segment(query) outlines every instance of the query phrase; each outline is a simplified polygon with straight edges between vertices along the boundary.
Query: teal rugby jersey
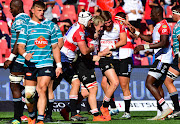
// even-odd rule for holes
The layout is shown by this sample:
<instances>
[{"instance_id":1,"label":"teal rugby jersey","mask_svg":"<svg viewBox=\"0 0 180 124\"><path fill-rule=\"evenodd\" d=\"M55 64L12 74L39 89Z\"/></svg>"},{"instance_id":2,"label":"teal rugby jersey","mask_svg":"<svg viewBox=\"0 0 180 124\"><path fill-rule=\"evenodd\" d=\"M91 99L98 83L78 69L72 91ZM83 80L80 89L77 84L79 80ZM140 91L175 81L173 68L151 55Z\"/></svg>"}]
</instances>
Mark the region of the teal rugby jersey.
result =
<instances>
[{"instance_id":1,"label":"teal rugby jersey","mask_svg":"<svg viewBox=\"0 0 180 124\"><path fill-rule=\"evenodd\" d=\"M33 53L34 51L33 60L31 57L30 62L28 62L23 66L28 67L26 66L39 68L48 67L53 67L53 59L51 55L52 49L51 45L58 43L56 32L54 25L51 21L47 21L45 20L40 23L38 23L32 20L30 20L28 24L23 25L18 40L18 44L24 44L26 45L25 49L27 53Z\"/></svg>"},{"instance_id":2,"label":"teal rugby jersey","mask_svg":"<svg viewBox=\"0 0 180 124\"><path fill-rule=\"evenodd\" d=\"M178 54L179 50L179 44L178 37L180 34L180 21L178 21L175 25L173 29L173 36L172 34L173 42L173 50L175 55Z\"/></svg>"},{"instance_id":3,"label":"teal rugby jersey","mask_svg":"<svg viewBox=\"0 0 180 124\"><path fill-rule=\"evenodd\" d=\"M13 49L16 39L17 36L16 35L17 32L21 32L20 31L22 27L22 24L27 23L29 22L30 18L27 14L23 13L19 13L21 14L18 14L15 18L14 22L12 23L11 32L12 36L11 41L11 51L12 53ZM24 60L26 60L20 55L18 55L18 57L16 59L17 62L24 64Z\"/></svg>"},{"instance_id":4,"label":"teal rugby jersey","mask_svg":"<svg viewBox=\"0 0 180 124\"><path fill-rule=\"evenodd\" d=\"M57 24L53 23L56 24L54 26L57 33L57 37L58 39L63 38L62 31L61 33L60 29Z\"/></svg>"}]
</instances>

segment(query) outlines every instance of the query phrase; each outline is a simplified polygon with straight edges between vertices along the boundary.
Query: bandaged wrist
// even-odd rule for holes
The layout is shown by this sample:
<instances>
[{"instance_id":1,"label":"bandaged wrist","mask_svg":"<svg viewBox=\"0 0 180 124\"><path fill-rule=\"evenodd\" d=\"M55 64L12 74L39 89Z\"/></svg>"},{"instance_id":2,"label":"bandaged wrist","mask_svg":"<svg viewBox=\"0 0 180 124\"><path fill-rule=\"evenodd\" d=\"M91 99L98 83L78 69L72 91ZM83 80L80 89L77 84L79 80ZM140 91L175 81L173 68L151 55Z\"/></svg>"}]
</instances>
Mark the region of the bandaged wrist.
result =
<instances>
[{"instance_id":1,"label":"bandaged wrist","mask_svg":"<svg viewBox=\"0 0 180 124\"><path fill-rule=\"evenodd\" d=\"M57 68L62 68L62 66L61 62L57 63L56 64Z\"/></svg>"},{"instance_id":2,"label":"bandaged wrist","mask_svg":"<svg viewBox=\"0 0 180 124\"><path fill-rule=\"evenodd\" d=\"M150 48L149 44L144 44L144 49L150 49Z\"/></svg>"},{"instance_id":3,"label":"bandaged wrist","mask_svg":"<svg viewBox=\"0 0 180 124\"><path fill-rule=\"evenodd\" d=\"M115 49L116 49L116 47L114 43L112 46L111 44L108 48L110 49L108 50Z\"/></svg>"},{"instance_id":4,"label":"bandaged wrist","mask_svg":"<svg viewBox=\"0 0 180 124\"><path fill-rule=\"evenodd\" d=\"M13 59L17 56L15 54L11 53L8 59L9 61L13 61Z\"/></svg>"},{"instance_id":5,"label":"bandaged wrist","mask_svg":"<svg viewBox=\"0 0 180 124\"><path fill-rule=\"evenodd\" d=\"M26 54L27 55L26 51L25 54L24 52L22 56L25 58Z\"/></svg>"},{"instance_id":6,"label":"bandaged wrist","mask_svg":"<svg viewBox=\"0 0 180 124\"><path fill-rule=\"evenodd\" d=\"M140 32L139 31L135 31L135 33L138 37L140 34Z\"/></svg>"}]
</instances>

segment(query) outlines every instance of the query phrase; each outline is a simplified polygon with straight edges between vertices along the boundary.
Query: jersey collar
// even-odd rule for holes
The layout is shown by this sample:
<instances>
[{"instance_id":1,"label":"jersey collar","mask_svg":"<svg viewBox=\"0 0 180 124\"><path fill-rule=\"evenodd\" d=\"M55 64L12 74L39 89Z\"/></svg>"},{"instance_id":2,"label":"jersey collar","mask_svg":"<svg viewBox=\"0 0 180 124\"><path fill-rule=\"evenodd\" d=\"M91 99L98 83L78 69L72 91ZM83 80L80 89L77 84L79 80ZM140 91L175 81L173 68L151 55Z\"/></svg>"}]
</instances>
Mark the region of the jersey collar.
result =
<instances>
[{"instance_id":1,"label":"jersey collar","mask_svg":"<svg viewBox=\"0 0 180 124\"><path fill-rule=\"evenodd\" d=\"M22 15L28 15L25 13L20 13L17 15L16 15L15 19L16 18Z\"/></svg>"}]
</instances>

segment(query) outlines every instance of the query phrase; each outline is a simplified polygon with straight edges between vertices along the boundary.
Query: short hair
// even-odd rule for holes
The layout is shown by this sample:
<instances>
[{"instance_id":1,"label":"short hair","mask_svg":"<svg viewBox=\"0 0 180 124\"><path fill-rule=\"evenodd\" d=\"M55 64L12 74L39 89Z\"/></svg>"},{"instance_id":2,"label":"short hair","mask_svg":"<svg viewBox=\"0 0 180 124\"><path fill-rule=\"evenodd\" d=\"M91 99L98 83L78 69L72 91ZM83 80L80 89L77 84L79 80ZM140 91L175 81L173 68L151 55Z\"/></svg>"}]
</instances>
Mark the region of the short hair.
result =
<instances>
[{"instance_id":1,"label":"short hair","mask_svg":"<svg viewBox=\"0 0 180 124\"><path fill-rule=\"evenodd\" d=\"M163 16L163 8L159 5L157 6L153 6L154 9Z\"/></svg>"},{"instance_id":2,"label":"short hair","mask_svg":"<svg viewBox=\"0 0 180 124\"><path fill-rule=\"evenodd\" d=\"M34 1L32 7L33 9L35 6L45 9L46 6L45 6L44 2L40 1Z\"/></svg>"},{"instance_id":3,"label":"short hair","mask_svg":"<svg viewBox=\"0 0 180 124\"><path fill-rule=\"evenodd\" d=\"M94 16L93 15L92 20L95 26L99 25L100 22L104 24L104 19L100 16Z\"/></svg>"},{"instance_id":4,"label":"short hair","mask_svg":"<svg viewBox=\"0 0 180 124\"><path fill-rule=\"evenodd\" d=\"M101 16L103 16L101 17L105 20L103 21L108 21L110 18L112 21L112 16L110 12L108 11L103 11Z\"/></svg>"},{"instance_id":5,"label":"short hair","mask_svg":"<svg viewBox=\"0 0 180 124\"><path fill-rule=\"evenodd\" d=\"M13 0L10 2L10 6L13 2L14 4L13 5L17 7L19 7L17 8L23 10L23 1L21 0Z\"/></svg>"},{"instance_id":6,"label":"short hair","mask_svg":"<svg viewBox=\"0 0 180 124\"><path fill-rule=\"evenodd\" d=\"M180 12L180 6L178 5L174 6L173 6L171 10L173 10L171 11L175 10L179 12Z\"/></svg>"},{"instance_id":7,"label":"short hair","mask_svg":"<svg viewBox=\"0 0 180 124\"><path fill-rule=\"evenodd\" d=\"M123 12L119 12L114 16L119 16L125 19L126 19L126 14Z\"/></svg>"}]
</instances>

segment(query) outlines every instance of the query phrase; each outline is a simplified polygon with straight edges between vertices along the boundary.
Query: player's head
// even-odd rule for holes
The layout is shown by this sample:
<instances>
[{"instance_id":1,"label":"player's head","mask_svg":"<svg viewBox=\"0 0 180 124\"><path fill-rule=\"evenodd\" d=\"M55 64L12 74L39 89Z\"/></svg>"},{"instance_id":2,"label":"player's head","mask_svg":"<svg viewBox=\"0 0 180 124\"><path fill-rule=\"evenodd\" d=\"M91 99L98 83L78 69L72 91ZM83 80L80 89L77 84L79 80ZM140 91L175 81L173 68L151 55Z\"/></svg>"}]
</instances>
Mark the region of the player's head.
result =
<instances>
[{"instance_id":1,"label":"player's head","mask_svg":"<svg viewBox=\"0 0 180 124\"><path fill-rule=\"evenodd\" d=\"M41 1L37 1L33 2L33 4L31 10L32 14L32 18L35 18L41 20L43 19L44 15L45 8L45 4Z\"/></svg>"},{"instance_id":2,"label":"player's head","mask_svg":"<svg viewBox=\"0 0 180 124\"><path fill-rule=\"evenodd\" d=\"M159 22L157 21L161 18L162 20L163 16L163 8L160 6L153 6L151 12L151 20L155 22Z\"/></svg>"},{"instance_id":3,"label":"player's head","mask_svg":"<svg viewBox=\"0 0 180 124\"><path fill-rule=\"evenodd\" d=\"M25 11L23 9L23 4L22 0L12 0L10 4L10 10L13 16L14 17L20 13Z\"/></svg>"},{"instance_id":4,"label":"player's head","mask_svg":"<svg viewBox=\"0 0 180 124\"><path fill-rule=\"evenodd\" d=\"M110 31L112 30L113 26L112 16L110 12L108 11L103 11L101 17L102 15L102 17L104 20L104 29L109 32Z\"/></svg>"},{"instance_id":5,"label":"player's head","mask_svg":"<svg viewBox=\"0 0 180 124\"><path fill-rule=\"evenodd\" d=\"M78 22L86 27L89 27L87 26L91 24L90 20L92 19L92 16L90 12L83 10L81 10L83 11L79 13L78 18Z\"/></svg>"},{"instance_id":6,"label":"player's head","mask_svg":"<svg viewBox=\"0 0 180 124\"><path fill-rule=\"evenodd\" d=\"M121 21L125 21L126 19L126 14L123 12L118 12L115 16L115 20Z\"/></svg>"},{"instance_id":7,"label":"player's head","mask_svg":"<svg viewBox=\"0 0 180 124\"><path fill-rule=\"evenodd\" d=\"M174 21L178 21L180 18L180 6L179 5L175 5L177 6L172 7L171 11L172 9L172 17Z\"/></svg>"},{"instance_id":8,"label":"player's head","mask_svg":"<svg viewBox=\"0 0 180 124\"><path fill-rule=\"evenodd\" d=\"M100 16L93 16L92 20L95 28L97 30L95 31L100 31L102 27L104 24L104 19Z\"/></svg>"}]
</instances>

